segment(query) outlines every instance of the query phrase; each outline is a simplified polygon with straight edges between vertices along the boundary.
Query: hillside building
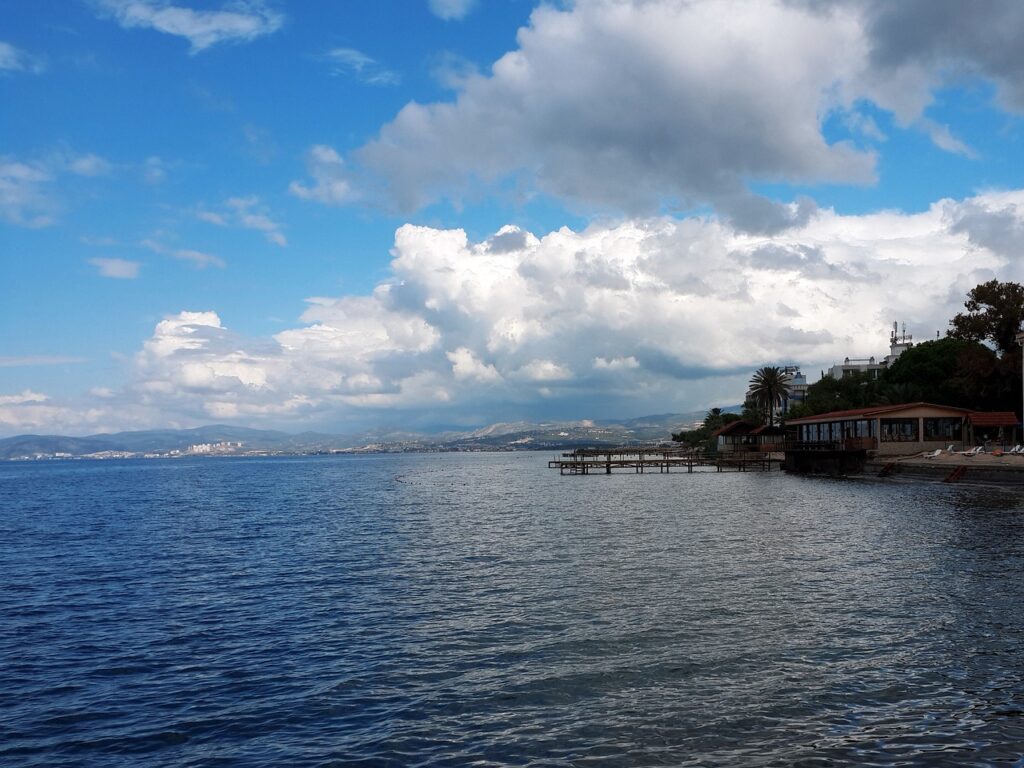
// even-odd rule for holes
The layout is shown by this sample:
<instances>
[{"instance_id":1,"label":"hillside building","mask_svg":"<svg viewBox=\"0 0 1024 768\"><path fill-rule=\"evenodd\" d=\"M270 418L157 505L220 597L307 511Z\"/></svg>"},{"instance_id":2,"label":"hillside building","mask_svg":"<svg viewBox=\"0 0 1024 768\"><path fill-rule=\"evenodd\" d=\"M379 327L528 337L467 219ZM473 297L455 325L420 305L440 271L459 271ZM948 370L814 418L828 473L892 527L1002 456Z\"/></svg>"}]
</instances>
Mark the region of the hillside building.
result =
<instances>
[{"instance_id":1,"label":"hillside building","mask_svg":"<svg viewBox=\"0 0 1024 768\"><path fill-rule=\"evenodd\" d=\"M894 322L890 338L890 353L879 361L873 356L866 358L845 358L843 363L835 365L829 370L829 374L837 380L857 373L866 374L872 379L876 379L908 349L913 346L913 336L907 334L905 323L901 333L897 322Z\"/></svg>"}]
</instances>

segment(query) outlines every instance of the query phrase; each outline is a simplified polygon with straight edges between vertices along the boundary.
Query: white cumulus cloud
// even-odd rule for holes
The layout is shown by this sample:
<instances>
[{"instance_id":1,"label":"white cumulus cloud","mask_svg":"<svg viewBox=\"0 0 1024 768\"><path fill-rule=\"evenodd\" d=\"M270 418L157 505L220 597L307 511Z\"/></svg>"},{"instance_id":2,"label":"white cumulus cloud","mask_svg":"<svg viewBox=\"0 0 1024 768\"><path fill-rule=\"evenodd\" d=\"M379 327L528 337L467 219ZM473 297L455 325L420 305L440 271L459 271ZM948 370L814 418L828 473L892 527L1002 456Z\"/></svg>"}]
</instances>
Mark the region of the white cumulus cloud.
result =
<instances>
[{"instance_id":1,"label":"white cumulus cloud","mask_svg":"<svg viewBox=\"0 0 1024 768\"><path fill-rule=\"evenodd\" d=\"M551 407L597 417L694 409L741 401L752 369L765 364L801 363L810 375L844 358L885 354L890 323L901 320L921 339L945 330L971 288L988 279L1024 280L1018 245L1024 228L1024 189L987 192L965 200L940 200L918 213L887 211L851 216L820 209L802 226L771 235L752 235L714 217L654 217L593 224L580 231L564 228L539 236L510 225L477 242L461 231L406 225L396 231L390 275L369 294L311 297L298 323L266 339L237 334L215 311L185 311L162 319L132 361L130 380L110 397L94 398L92 422L200 423L214 418L291 427L373 423L385 412L415 422L451 423L453 419L501 420ZM67 409L67 403L49 401L32 405ZM62 411L54 417L71 424L71 415Z\"/></svg>"},{"instance_id":2,"label":"white cumulus cloud","mask_svg":"<svg viewBox=\"0 0 1024 768\"><path fill-rule=\"evenodd\" d=\"M306 164L313 181L312 185L294 181L289 185L289 192L299 198L329 205L341 205L354 201L357 197L348 178L343 159L333 147L323 145L315 145L308 151Z\"/></svg>"},{"instance_id":3,"label":"white cumulus cloud","mask_svg":"<svg viewBox=\"0 0 1024 768\"><path fill-rule=\"evenodd\" d=\"M134 279L138 277L141 266L139 262L117 258L106 258L98 257L89 259L88 263L96 267L101 276L116 279Z\"/></svg>"},{"instance_id":4,"label":"white cumulus cloud","mask_svg":"<svg viewBox=\"0 0 1024 768\"><path fill-rule=\"evenodd\" d=\"M483 382L491 382L500 380L501 376L495 367L478 359L471 350L465 347L461 347L445 354L452 364L452 372L456 380L463 380L468 379Z\"/></svg>"},{"instance_id":5,"label":"white cumulus cloud","mask_svg":"<svg viewBox=\"0 0 1024 768\"><path fill-rule=\"evenodd\" d=\"M428 0L428 7L433 14L444 20L459 19L463 18L473 9L476 4L476 0Z\"/></svg>"},{"instance_id":6,"label":"white cumulus cloud","mask_svg":"<svg viewBox=\"0 0 1024 768\"><path fill-rule=\"evenodd\" d=\"M190 53L195 54L221 42L248 42L277 31L284 23L284 16L259 0L250 0L226 5L220 10L195 9L173 4L165 0L99 0L100 7L113 16L123 28L145 28L185 38L191 45Z\"/></svg>"},{"instance_id":7,"label":"white cumulus cloud","mask_svg":"<svg viewBox=\"0 0 1024 768\"><path fill-rule=\"evenodd\" d=\"M860 107L868 103L892 114L899 127L925 132L941 149L973 158L976 152L947 127L926 115L938 89L966 73L994 81L1001 107L1024 111L1024 57L1013 33L1024 21L1021 3L964 4L920 2L745 0L579 0L571 4L541 4L518 33L516 46L481 74L470 71L453 81L454 100L407 104L379 135L349 156L351 171L367 175L366 189L381 183L392 205L410 211L444 198L456 201L485 187L551 195L580 208L647 216L673 207L711 206L747 232L771 233L807 222L814 204L784 206L750 191L757 182L873 184L877 171L873 144L886 138ZM822 126L834 114L851 133L851 140L827 141Z\"/></svg>"}]
</instances>

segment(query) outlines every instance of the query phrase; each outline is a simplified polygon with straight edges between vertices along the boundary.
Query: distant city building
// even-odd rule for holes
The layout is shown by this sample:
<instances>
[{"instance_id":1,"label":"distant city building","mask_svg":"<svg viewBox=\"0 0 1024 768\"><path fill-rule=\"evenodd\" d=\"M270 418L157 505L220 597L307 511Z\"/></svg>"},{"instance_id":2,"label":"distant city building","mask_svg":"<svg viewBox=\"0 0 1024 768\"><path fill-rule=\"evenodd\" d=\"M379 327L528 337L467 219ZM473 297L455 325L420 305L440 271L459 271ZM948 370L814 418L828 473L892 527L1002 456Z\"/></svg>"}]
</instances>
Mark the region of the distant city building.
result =
<instances>
[{"instance_id":1,"label":"distant city building","mask_svg":"<svg viewBox=\"0 0 1024 768\"><path fill-rule=\"evenodd\" d=\"M242 448L242 442L222 441L217 443L203 443L190 445L185 452L189 454L203 454L226 453ZM171 453L177 453L175 450Z\"/></svg>"},{"instance_id":2,"label":"distant city building","mask_svg":"<svg viewBox=\"0 0 1024 768\"><path fill-rule=\"evenodd\" d=\"M874 356L867 358L845 358L842 364L834 365L829 371L829 375L837 379L847 377L857 373L865 374L876 380L881 374L885 370L907 350L913 346L913 337L907 334L905 323L900 334L898 323L894 322L890 338L890 353L878 362Z\"/></svg>"},{"instance_id":3,"label":"distant city building","mask_svg":"<svg viewBox=\"0 0 1024 768\"><path fill-rule=\"evenodd\" d=\"M788 394L783 401L780 412L780 416L783 416L789 412L791 408L798 406L804 403L807 394L808 384L805 376L801 371L799 366L784 366L783 371L789 378L789 389Z\"/></svg>"}]
</instances>

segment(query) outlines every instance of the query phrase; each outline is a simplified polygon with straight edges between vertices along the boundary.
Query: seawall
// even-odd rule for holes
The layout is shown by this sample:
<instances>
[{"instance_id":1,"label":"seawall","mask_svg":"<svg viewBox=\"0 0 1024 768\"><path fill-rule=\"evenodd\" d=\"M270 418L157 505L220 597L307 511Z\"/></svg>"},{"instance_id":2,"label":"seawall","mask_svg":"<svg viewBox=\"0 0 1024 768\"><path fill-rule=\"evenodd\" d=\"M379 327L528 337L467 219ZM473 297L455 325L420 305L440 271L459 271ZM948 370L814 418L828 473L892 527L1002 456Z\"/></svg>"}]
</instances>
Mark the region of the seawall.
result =
<instances>
[{"instance_id":1,"label":"seawall","mask_svg":"<svg viewBox=\"0 0 1024 768\"><path fill-rule=\"evenodd\" d=\"M1024 490L1024 457L1012 456L995 457L989 455L973 457L967 457L954 455L928 459L917 457L905 457L901 459L887 459L873 458L864 464L864 474L869 475L895 476L941 482L952 476L951 482L981 483L1019 486Z\"/></svg>"}]
</instances>

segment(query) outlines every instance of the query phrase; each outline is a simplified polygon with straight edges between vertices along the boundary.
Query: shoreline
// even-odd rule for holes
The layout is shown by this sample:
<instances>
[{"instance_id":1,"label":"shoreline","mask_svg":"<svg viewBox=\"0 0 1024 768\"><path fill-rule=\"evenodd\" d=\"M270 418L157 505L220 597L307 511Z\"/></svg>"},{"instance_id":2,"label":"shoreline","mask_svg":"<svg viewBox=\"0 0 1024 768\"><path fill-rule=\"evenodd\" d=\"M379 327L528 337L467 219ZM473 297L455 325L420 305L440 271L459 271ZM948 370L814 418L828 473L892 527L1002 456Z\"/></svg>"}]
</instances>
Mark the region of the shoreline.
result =
<instances>
[{"instance_id":1,"label":"shoreline","mask_svg":"<svg viewBox=\"0 0 1024 768\"><path fill-rule=\"evenodd\" d=\"M924 458L919 455L885 458L874 457L865 463L864 474L887 477L899 476L908 478L944 481L960 469L959 475L949 482L982 483L1024 487L1024 456L1011 455L995 456L991 454L980 454L973 456L943 454L934 458Z\"/></svg>"}]
</instances>

